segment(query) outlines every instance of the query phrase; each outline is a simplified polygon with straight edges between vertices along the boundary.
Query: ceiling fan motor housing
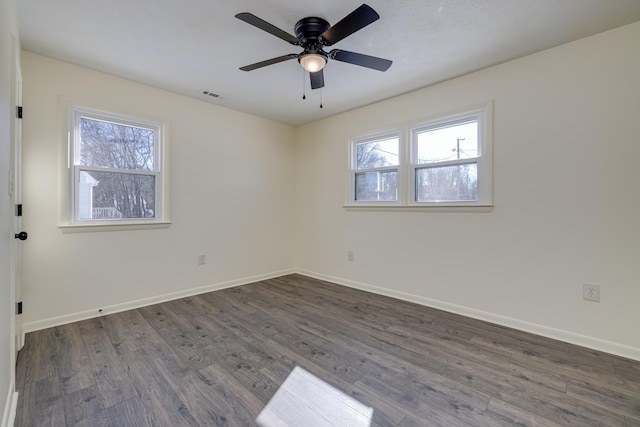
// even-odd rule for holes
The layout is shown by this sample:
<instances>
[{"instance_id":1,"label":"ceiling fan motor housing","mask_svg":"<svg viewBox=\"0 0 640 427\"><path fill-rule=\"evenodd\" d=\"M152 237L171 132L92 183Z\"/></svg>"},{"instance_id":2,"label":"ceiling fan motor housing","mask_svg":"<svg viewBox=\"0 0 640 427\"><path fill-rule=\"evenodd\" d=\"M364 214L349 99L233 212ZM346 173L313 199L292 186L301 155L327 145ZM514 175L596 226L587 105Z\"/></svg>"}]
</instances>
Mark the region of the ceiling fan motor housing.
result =
<instances>
[{"instance_id":1,"label":"ceiling fan motor housing","mask_svg":"<svg viewBox=\"0 0 640 427\"><path fill-rule=\"evenodd\" d=\"M294 29L296 36L300 41L300 45L305 48L309 48L319 50L322 46L320 39L320 35L322 34L330 28L330 24L324 19L316 17L307 17L298 21L295 26Z\"/></svg>"}]
</instances>

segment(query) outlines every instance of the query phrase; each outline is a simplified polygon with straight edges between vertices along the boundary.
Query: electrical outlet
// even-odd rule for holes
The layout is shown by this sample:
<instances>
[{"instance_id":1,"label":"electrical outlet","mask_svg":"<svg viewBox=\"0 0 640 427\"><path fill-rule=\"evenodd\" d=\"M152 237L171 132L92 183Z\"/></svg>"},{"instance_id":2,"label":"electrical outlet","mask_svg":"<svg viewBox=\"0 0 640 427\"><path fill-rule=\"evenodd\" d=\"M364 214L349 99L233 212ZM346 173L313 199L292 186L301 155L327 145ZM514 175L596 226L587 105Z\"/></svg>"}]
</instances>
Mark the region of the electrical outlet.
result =
<instances>
[{"instance_id":1,"label":"electrical outlet","mask_svg":"<svg viewBox=\"0 0 640 427\"><path fill-rule=\"evenodd\" d=\"M355 259L355 255L353 250L349 250L347 253L347 257L348 261L354 261Z\"/></svg>"},{"instance_id":2,"label":"electrical outlet","mask_svg":"<svg viewBox=\"0 0 640 427\"><path fill-rule=\"evenodd\" d=\"M198 265L202 265L206 264L206 256L205 254L201 254L199 255L198 256Z\"/></svg>"},{"instance_id":3,"label":"electrical outlet","mask_svg":"<svg viewBox=\"0 0 640 427\"><path fill-rule=\"evenodd\" d=\"M583 284L583 299L589 301L600 302L600 287L599 285L589 284Z\"/></svg>"}]
</instances>

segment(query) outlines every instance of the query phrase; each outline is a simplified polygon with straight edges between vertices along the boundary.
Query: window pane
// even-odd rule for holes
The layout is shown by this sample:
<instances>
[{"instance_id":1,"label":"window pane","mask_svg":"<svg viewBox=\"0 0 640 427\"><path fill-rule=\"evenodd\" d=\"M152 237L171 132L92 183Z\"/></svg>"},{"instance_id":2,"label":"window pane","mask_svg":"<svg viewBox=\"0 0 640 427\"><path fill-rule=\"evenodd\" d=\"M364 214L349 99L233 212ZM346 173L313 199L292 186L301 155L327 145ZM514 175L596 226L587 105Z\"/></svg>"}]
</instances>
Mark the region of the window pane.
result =
<instances>
[{"instance_id":1,"label":"window pane","mask_svg":"<svg viewBox=\"0 0 640 427\"><path fill-rule=\"evenodd\" d=\"M394 137L376 141L366 142L356 144L356 170L393 166L399 165L399 138Z\"/></svg>"},{"instance_id":2,"label":"window pane","mask_svg":"<svg viewBox=\"0 0 640 427\"><path fill-rule=\"evenodd\" d=\"M416 164L421 164L453 160L465 159L478 157L478 121L469 122L417 132L417 155Z\"/></svg>"},{"instance_id":3,"label":"window pane","mask_svg":"<svg viewBox=\"0 0 640 427\"><path fill-rule=\"evenodd\" d=\"M86 166L103 167L117 169L154 171L154 131L150 129L131 126L82 117L80 121L80 164Z\"/></svg>"},{"instance_id":4,"label":"window pane","mask_svg":"<svg viewBox=\"0 0 640 427\"><path fill-rule=\"evenodd\" d=\"M477 163L470 164L416 169L416 201L428 202L439 201L474 201L478 199L477 180Z\"/></svg>"},{"instance_id":5,"label":"window pane","mask_svg":"<svg viewBox=\"0 0 640 427\"><path fill-rule=\"evenodd\" d=\"M397 201L397 170L391 171L376 171L361 173L355 175L355 199L359 201Z\"/></svg>"},{"instance_id":6,"label":"window pane","mask_svg":"<svg viewBox=\"0 0 640 427\"><path fill-rule=\"evenodd\" d=\"M88 171L82 170L80 174L78 197L79 219L113 219L136 218L155 218L155 175L142 175L123 173Z\"/></svg>"}]
</instances>

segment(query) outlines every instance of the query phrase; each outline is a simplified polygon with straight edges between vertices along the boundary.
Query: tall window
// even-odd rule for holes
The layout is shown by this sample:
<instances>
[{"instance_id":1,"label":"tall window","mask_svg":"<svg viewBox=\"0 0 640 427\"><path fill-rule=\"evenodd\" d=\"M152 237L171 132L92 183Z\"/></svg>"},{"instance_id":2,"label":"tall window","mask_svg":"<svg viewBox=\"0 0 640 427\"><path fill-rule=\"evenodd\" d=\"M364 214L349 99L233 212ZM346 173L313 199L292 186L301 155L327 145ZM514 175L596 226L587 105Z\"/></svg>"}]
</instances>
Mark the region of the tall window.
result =
<instances>
[{"instance_id":1,"label":"tall window","mask_svg":"<svg viewBox=\"0 0 640 427\"><path fill-rule=\"evenodd\" d=\"M161 163L162 143L161 124L72 107L71 148L72 169L71 174L72 223L78 224L89 223L155 222L161 220L162 194Z\"/></svg>"},{"instance_id":2,"label":"tall window","mask_svg":"<svg viewBox=\"0 0 640 427\"><path fill-rule=\"evenodd\" d=\"M492 204L490 104L479 108L409 126L404 130L385 135L354 139L351 143L351 205L357 205L457 206L488 205Z\"/></svg>"}]
</instances>

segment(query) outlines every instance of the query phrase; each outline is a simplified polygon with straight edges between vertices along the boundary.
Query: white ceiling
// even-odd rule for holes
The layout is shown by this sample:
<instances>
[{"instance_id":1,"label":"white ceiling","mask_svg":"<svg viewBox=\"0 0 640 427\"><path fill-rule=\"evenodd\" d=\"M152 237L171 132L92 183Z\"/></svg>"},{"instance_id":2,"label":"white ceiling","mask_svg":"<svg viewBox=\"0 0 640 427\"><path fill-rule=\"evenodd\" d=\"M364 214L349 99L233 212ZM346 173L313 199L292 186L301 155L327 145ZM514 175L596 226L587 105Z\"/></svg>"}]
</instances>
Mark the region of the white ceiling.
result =
<instances>
[{"instance_id":1,"label":"white ceiling","mask_svg":"<svg viewBox=\"0 0 640 427\"><path fill-rule=\"evenodd\" d=\"M386 73L331 60L324 70L325 88L310 91L309 81L295 59L248 72L240 71L238 67L286 54L298 53L300 49L233 17L240 12L249 12L292 34L295 23L305 16L318 16L334 24L360 5L362 0L108 0L17 0L20 36L23 49L63 60L258 116L297 126L577 39L640 20L640 0L366 0L380 15L381 19L330 47L391 59L394 63ZM201 94L204 89L224 96L218 99ZM302 99L303 81L306 87L306 100Z\"/></svg>"}]
</instances>

